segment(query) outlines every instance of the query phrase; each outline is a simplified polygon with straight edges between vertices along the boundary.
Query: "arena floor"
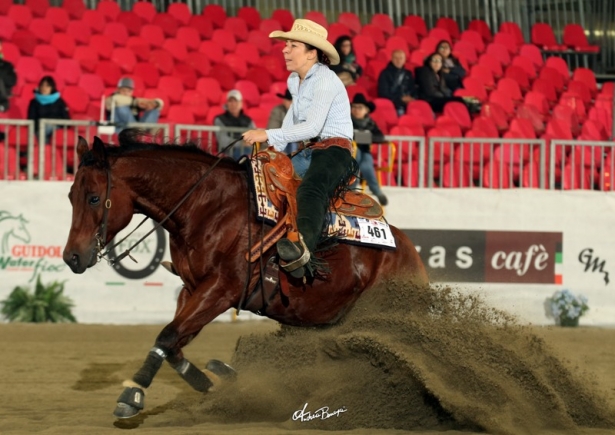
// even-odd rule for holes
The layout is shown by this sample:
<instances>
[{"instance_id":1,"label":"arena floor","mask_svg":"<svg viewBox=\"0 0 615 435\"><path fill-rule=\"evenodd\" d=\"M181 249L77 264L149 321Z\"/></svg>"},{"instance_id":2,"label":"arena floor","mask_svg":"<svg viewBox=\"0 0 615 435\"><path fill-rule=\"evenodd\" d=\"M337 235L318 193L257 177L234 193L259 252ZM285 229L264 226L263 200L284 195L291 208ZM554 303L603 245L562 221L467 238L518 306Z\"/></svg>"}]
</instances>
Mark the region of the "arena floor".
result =
<instances>
[{"instance_id":1,"label":"arena floor","mask_svg":"<svg viewBox=\"0 0 615 435\"><path fill-rule=\"evenodd\" d=\"M71 324L0 324L0 368L0 434L108 434L131 428L135 433L208 434L313 434L348 433L358 434L439 433L460 433L615 434L615 330L591 327L568 328L518 327L486 310L467 309L468 298L460 303L449 295L436 298L418 295L402 302L389 292L387 297L375 297L358 306L341 326L322 329L283 329L270 320L211 324L185 349L187 358L202 367L211 357L233 362L240 372L239 381L204 396L192 390L165 363L146 395L146 410L136 418L118 422L111 416L124 379L130 378L145 357L162 326L112 326ZM309 412L328 405L330 414L343 407L347 411L323 420L292 421L292 415L306 404ZM429 314L421 313L423 304L430 307Z\"/></svg>"}]
</instances>

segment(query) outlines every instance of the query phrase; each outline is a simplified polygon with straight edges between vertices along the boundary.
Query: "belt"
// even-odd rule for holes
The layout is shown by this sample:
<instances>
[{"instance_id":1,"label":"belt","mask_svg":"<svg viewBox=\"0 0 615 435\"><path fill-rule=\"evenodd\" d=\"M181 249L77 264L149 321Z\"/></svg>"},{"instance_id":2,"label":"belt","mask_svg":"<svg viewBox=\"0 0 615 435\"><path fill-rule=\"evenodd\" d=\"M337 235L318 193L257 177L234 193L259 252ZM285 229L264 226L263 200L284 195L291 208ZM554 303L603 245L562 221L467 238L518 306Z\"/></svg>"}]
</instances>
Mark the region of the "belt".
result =
<instances>
[{"instance_id":1,"label":"belt","mask_svg":"<svg viewBox=\"0 0 615 435\"><path fill-rule=\"evenodd\" d=\"M300 145L300 150L307 148L310 148L315 150L328 148L331 146L335 146L340 147L347 150L352 154L352 142L348 139L340 137L333 137L325 139L322 139L319 137L304 141Z\"/></svg>"}]
</instances>

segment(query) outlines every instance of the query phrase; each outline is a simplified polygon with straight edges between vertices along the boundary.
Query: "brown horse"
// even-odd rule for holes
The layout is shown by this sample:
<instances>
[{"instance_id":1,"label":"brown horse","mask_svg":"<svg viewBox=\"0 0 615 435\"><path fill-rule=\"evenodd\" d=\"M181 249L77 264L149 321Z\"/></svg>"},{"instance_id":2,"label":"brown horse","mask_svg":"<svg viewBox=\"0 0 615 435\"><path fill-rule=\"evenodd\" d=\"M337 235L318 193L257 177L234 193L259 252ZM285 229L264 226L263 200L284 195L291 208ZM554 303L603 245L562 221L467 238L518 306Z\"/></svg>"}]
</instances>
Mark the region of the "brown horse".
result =
<instances>
[{"instance_id":1,"label":"brown horse","mask_svg":"<svg viewBox=\"0 0 615 435\"><path fill-rule=\"evenodd\" d=\"M262 223L257 222L252 190L249 186L246 169L233 160L210 155L193 146L155 145L136 142L127 135L120 135L120 147L107 147L96 137L91 151L82 137L77 146L80 165L69 195L73 210L71 227L63 257L74 273L81 273L97 263L102 249L121 230L127 226L135 213L141 213L158 222L162 222L191 188L196 187L187 199L163 224L170 235L171 259L185 285L179 295L174 319L162 329L143 365L130 382L126 380L114 414L120 418L131 417L143 409L144 390L148 387L165 359L196 390L206 392L225 379L232 379L235 374L231 367L218 361L210 361L205 370L199 370L185 358L182 349L210 322L230 308L241 308L243 297L255 291L262 267L246 262L246 252L262 230ZM264 315L285 324L301 326L326 325L338 321L353 305L363 292L380 280L401 273L414 279L418 285L429 282L422 262L412 243L398 228L390 227L397 246L395 250L339 244L319 255L325 258L332 273L304 281L288 277L288 296L276 292L267 305ZM263 258L269 258L275 254L274 247Z\"/></svg>"}]
</instances>

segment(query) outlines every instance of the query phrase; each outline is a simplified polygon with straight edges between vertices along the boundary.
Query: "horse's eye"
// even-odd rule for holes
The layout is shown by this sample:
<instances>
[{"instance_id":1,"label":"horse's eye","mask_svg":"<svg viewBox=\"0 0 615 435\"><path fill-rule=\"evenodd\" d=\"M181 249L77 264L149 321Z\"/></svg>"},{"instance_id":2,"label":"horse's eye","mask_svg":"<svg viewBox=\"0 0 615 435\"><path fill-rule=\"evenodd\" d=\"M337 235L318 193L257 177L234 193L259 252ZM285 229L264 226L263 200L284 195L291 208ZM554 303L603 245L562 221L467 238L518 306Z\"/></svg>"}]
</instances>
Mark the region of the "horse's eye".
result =
<instances>
[{"instance_id":1,"label":"horse's eye","mask_svg":"<svg viewBox=\"0 0 615 435\"><path fill-rule=\"evenodd\" d=\"M100 197L98 196L92 196L89 200L89 204L94 206L99 204L100 202Z\"/></svg>"}]
</instances>

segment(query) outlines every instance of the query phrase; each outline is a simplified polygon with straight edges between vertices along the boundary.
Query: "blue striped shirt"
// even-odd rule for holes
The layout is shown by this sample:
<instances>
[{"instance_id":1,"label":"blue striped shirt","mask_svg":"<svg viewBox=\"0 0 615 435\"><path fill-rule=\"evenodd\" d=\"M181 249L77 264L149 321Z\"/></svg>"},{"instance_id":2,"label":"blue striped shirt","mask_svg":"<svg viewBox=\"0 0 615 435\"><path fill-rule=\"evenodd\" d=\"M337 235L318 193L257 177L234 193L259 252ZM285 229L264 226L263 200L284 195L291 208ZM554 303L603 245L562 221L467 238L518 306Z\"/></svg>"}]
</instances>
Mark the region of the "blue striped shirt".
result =
<instances>
[{"instance_id":1,"label":"blue striped shirt","mask_svg":"<svg viewBox=\"0 0 615 435\"><path fill-rule=\"evenodd\" d=\"M266 130L269 144L279 151L283 151L288 143L304 141L317 137L324 139L334 137L340 137L352 140L354 131L350 113L350 103L346 89L337 75L324 64L316 63L309 70L302 84L296 72L291 73L287 81L288 88L292 96L292 104L285 117L281 128Z\"/></svg>"}]
</instances>

